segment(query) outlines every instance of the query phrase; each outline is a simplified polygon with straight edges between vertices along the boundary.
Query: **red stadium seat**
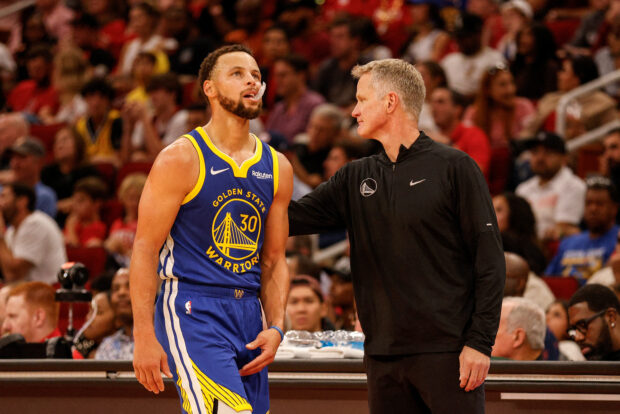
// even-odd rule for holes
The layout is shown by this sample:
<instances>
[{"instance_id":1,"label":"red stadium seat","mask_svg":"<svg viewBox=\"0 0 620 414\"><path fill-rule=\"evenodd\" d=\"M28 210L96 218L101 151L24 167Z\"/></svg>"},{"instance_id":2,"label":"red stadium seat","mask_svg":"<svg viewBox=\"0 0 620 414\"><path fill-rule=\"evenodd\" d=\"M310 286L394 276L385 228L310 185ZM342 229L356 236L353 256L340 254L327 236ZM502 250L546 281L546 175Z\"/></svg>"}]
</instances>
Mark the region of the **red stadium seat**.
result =
<instances>
[{"instance_id":1,"label":"red stadium seat","mask_svg":"<svg viewBox=\"0 0 620 414\"><path fill-rule=\"evenodd\" d=\"M44 145L46 149L46 163L53 161L53 146L56 134L61 129L67 125L63 123L57 123L59 124L43 125L37 125L35 124L30 126L30 135L40 140Z\"/></svg>"},{"instance_id":2,"label":"red stadium seat","mask_svg":"<svg viewBox=\"0 0 620 414\"><path fill-rule=\"evenodd\" d=\"M101 162L99 163L94 163L93 165L98 171L101 176L101 178L105 181L108 186L109 195L114 196L115 187L116 181L116 167L113 163L105 162Z\"/></svg>"},{"instance_id":3,"label":"red stadium seat","mask_svg":"<svg viewBox=\"0 0 620 414\"><path fill-rule=\"evenodd\" d=\"M153 164L150 162L129 162L121 167L117 174L116 183L116 189L118 189L124 178L131 174L136 173L143 173L148 175Z\"/></svg>"},{"instance_id":4,"label":"red stadium seat","mask_svg":"<svg viewBox=\"0 0 620 414\"><path fill-rule=\"evenodd\" d=\"M67 256L69 262L79 262L85 265L89 272L89 280L92 280L101 274L105 269L107 258L107 251L102 247L80 247L66 246Z\"/></svg>"},{"instance_id":5,"label":"red stadium seat","mask_svg":"<svg viewBox=\"0 0 620 414\"><path fill-rule=\"evenodd\" d=\"M115 220L124 216L124 207L120 201L116 199L112 199L104 202L101 213L101 217L109 230Z\"/></svg>"},{"instance_id":6,"label":"red stadium seat","mask_svg":"<svg viewBox=\"0 0 620 414\"><path fill-rule=\"evenodd\" d=\"M542 278L547 284L557 299L569 300L579 287L579 283L576 279L572 277L552 276L547 276Z\"/></svg>"}]
</instances>

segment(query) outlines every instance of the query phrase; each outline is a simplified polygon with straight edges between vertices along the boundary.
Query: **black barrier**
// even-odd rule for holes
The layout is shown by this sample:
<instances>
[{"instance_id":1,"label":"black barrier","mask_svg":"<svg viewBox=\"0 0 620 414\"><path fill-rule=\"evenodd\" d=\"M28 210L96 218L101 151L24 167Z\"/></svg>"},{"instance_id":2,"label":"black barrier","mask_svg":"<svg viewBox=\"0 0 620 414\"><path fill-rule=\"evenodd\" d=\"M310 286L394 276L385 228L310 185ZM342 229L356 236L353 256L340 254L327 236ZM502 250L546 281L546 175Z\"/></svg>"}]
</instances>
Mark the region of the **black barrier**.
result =
<instances>
[{"instance_id":1,"label":"black barrier","mask_svg":"<svg viewBox=\"0 0 620 414\"><path fill-rule=\"evenodd\" d=\"M92 414L179 413L179 403L173 380L165 379L165 392L156 396L144 390L136 380L130 362L46 360L0 360L0 413L66 413L76 409ZM485 386L487 403L486 412L508 414L527 411L529 413L620 413L620 362L531 362L493 361ZM288 413L302 414L319 412L344 414L351 413L367 413L366 401L367 395L365 374L361 360L289 360L274 362L270 367L271 414Z\"/></svg>"}]
</instances>

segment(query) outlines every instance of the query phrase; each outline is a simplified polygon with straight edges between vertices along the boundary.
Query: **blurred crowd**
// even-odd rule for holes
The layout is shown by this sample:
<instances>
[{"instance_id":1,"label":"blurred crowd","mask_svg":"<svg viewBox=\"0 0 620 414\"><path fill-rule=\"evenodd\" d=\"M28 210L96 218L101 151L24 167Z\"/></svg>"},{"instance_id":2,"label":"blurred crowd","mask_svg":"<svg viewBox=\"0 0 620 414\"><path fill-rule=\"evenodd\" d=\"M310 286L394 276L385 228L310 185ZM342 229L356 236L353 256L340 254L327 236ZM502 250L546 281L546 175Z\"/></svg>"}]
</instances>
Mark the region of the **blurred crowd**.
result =
<instances>
[{"instance_id":1,"label":"blurred crowd","mask_svg":"<svg viewBox=\"0 0 620 414\"><path fill-rule=\"evenodd\" d=\"M295 200L332 177L344 164L380 151L379 144L358 138L352 113L357 86L350 69L376 59L401 58L415 64L424 79L426 96L418 127L433 139L466 152L475 160L488 181L506 251L507 284L494 357L531 360L620 359L620 243L618 235L620 168L620 129L609 129L598 141L569 152L569 142L618 120L619 83L611 82L571 99L564 114L557 110L563 96L620 68L620 0L148 0L37 0L30 6L8 14L2 12L16 2L0 0L0 268L4 286L0 292L1 334L20 333L31 343L63 334L66 311L52 300L57 271L68 260L82 261L89 267L93 307L80 317L94 322L76 338L76 358L131 359L133 348L128 274L140 196L152 163L160 151L184 133L208 122L211 114L196 80L201 62L207 54L225 43L243 43L253 51L267 86L261 117L251 121L250 130L290 159L295 173ZM292 283L286 311L289 330L358 330L345 231L290 239L287 249Z\"/></svg>"}]
</instances>

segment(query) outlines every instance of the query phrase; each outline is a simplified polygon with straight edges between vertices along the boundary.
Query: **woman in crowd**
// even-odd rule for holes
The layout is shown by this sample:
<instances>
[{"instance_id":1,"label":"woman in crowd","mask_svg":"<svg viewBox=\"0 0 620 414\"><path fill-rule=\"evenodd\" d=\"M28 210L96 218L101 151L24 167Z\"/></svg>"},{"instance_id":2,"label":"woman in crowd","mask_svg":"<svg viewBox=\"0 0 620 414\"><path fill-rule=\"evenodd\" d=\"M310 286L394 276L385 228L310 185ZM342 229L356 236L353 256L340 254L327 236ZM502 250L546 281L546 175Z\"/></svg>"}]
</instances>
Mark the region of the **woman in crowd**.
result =
<instances>
[{"instance_id":1,"label":"woman in crowd","mask_svg":"<svg viewBox=\"0 0 620 414\"><path fill-rule=\"evenodd\" d=\"M86 152L86 145L84 139L72 128L68 127L64 127L57 132L54 143L53 150L54 159L52 163L44 167L41 174L41 181L55 191L58 199L58 211L57 220L62 228L65 219L71 209L72 197L75 185L80 179L91 176L99 177L98 170L88 163Z\"/></svg>"},{"instance_id":2,"label":"woman in crowd","mask_svg":"<svg viewBox=\"0 0 620 414\"><path fill-rule=\"evenodd\" d=\"M491 161L489 171L489 188L492 195L498 194L506 190L512 167L512 156L511 143L521 132L525 125L535 112L535 108L529 100L517 96L514 78L506 65L500 64L489 68L482 78L480 88L474 102L465 112L464 120L482 129L489 138L491 146Z\"/></svg>"},{"instance_id":3,"label":"woman in crowd","mask_svg":"<svg viewBox=\"0 0 620 414\"><path fill-rule=\"evenodd\" d=\"M556 58L556 45L552 34L546 26L540 23L534 22L525 26L518 34L516 38L517 54L509 67L515 79L516 95L536 101L540 99L543 95L556 89L559 64Z\"/></svg>"},{"instance_id":4,"label":"woman in crowd","mask_svg":"<svg viewBox=\"0 0 620 414\"><path fill-rule=\"evenodd\" d=\"M96 293L92 300L91 308L87 316L87 321L94 317L92 321L76 341L76 350L80 353L82 357L89 359L93 359L99 345L104 338L114 333L116 329L115 322L115 315L110 303L110 291Z\"/></svg>"},{"instance_id":5,"label":"woman in crowd","mask_svg":"<svg viewBox=\"0 0 620 414\"><path fill-rule=\"evenodd\" d=\"M512 244L520 247L520 253L529 264L531 270L538 275L543 274L547 264L543 253L538 244L536 233L536 226L535 217L529 204L525 199L514 194L514 193L507 192L493 197L493 203L497 217L499 230L504 238L511 239Z\"/></svg>"},{"instance_id":6,"label":"woman in crowd","mask_svg":"<svg viewBox=\"0 0 620 414\"><path fill-rule=\"evenodd\" d=\"M52 115L49 107L44 107L39 114L39 116L43 122L48 124L61 123L72 124L76 122L78 118L85 114L87 106L80 92L88 77L88 63L84 57L83 52L78 49L72 48L65 48L54 57L53 82L54 86L58 92L60 106L56 114Z\"/></svg>"},{"instance_id":7,"label":"woman in crowd","mask_svg":"<svg viewBox=\"0 0 620 414\"><path fill-rule=\"evenodd\" d=\"M568 310L566 302L559 300L557 300L550 305L546 312L546 323L547 327L555 337L558 342L561 360L580 361L584 361L585 359L578 345L568 337L567 330L569 325Z\"/></svg>"},{"instance_id":8,"label":"woman in crowd","mask_svg":"<svg viewBox=\"0 0 620 414\"><path fill-rule=\"evenodd\" d=\"M286 314L289 321L291 330L303 330L312 332L328 330L333 330L334 326L326 317L327 311L327 307L324 296L319 283L315 278L307 275L299 275L294 277L291 281L290 289L287 302Z\"/></svg>"}]
</instances>

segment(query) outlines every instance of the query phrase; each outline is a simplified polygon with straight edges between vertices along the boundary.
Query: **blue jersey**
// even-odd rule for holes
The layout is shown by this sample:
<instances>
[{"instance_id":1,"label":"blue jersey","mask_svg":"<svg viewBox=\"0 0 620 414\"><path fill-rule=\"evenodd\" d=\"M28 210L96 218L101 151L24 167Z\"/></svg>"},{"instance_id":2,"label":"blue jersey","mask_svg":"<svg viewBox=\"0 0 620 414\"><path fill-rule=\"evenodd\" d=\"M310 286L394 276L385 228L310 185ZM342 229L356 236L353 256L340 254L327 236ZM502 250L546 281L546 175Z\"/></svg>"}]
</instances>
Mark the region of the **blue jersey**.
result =
<instances>
[{"instance_id":1,"label":"blue jersey","mask_svg":"<svg viewBox=\"0 0 620 414\"><path fill-rule=\"evenodd\" d=\"M278 186L278 161L276 151L254 136L256 147L254 155L240 166L228 156L215 147L202 126L183 136L193 144L199 156L200 172L196 185L183 201L171 230L160 252L158 274L163 279L177 278L181 282L252 290L258 291L260 287L260 254L263 241L266 218Z\"/></svg>"}]
</instances>

